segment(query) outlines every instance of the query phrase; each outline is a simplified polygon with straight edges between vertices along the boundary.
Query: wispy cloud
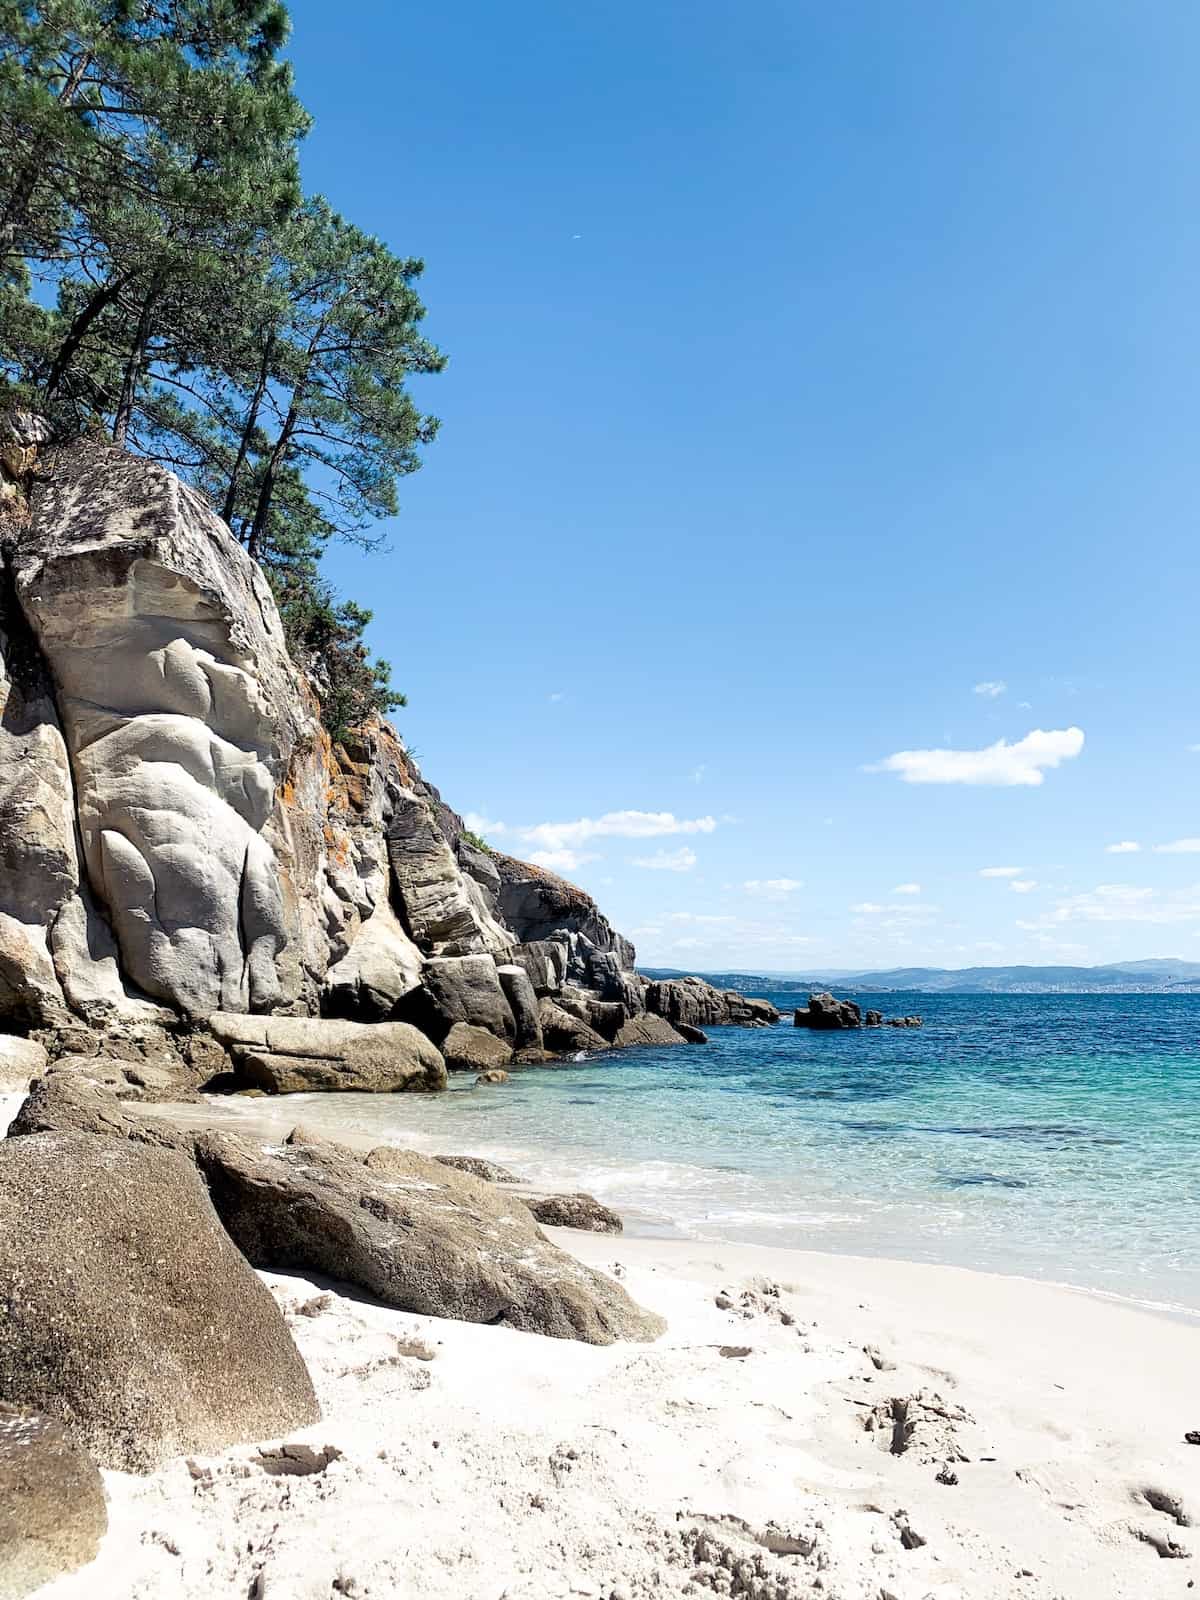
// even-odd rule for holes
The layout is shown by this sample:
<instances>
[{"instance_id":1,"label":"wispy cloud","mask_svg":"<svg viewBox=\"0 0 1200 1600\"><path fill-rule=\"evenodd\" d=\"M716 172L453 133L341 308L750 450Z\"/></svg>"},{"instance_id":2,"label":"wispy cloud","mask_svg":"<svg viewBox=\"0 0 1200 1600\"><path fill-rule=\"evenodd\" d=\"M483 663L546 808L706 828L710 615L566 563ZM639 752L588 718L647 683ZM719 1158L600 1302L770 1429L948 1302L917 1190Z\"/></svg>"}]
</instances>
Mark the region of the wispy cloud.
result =
<instances>
[{"instance_id":1,"label":"wispy cloud","mask_svg":"<svg viewBox=\"0 0 1200 1600\"><path fill-rule=\"evenodd\" d=\"M503 835L507 830L504 822L491 819L482 814L469 811L464 816L463 821L469 830L483 837Z\"/></svg>"},{"instance_id":2,"label":"wispy cloud","mask_svg":"<svg viewBox=\"0 0 1200 1600\"><path fill-rule=\"evenodd\" d=\"M711 816L690 819L678 818L669 812L647 812L633 809L606 813L595 819L586 817L564 822L545 822L520 830L525 840L550 850L574 847L594 838L607 837L638 839L677 835L709 834L717 828L717 820Z\"/></svg>"},{"instance_id":3,"label":"wispy cloud","mask_svg":"<svg viewBox=\"0 0 1200 1600\"><path fill-rule=\"evenodd\" d=\"M1105 846L1106 853L1115 854L1128 854L1139 853L1143 847L1138 841L1124 840Z\"/></svg>"},{"instance_id":4,"label":"wispy cloud","mask_svg":"<svg viewBox=\"0 0 1200 1600\"><path fill-rule=\"evenodd\" d=\"M707 764L702 763L693 768L690 774L690 778L691 782L698 785L702 783L708 769Z\"/></svg>"},{"instance_id":5,"label":"wispy cloud","mask_svg":"<svg viewBox=\"0 0 1200 1600\"><path fill-rule=\"evenodd\" d=\"M548 703L560 703L565 700L566 696L565 691L556 691L550 693L547 697Z\"/></svg>"},{"instance_id":6,"label":"wispy cloud","mask_svg":"<svg viewBox=\"0 0 1200 1600\"><path fill-rule=\"evenodd\" d=\"M1017 926L1026 931L1038 931L1072 922L1113 923L1180 924L1200 921L1200 885L1165 893L1150 888L1121 884L1102 884L1089 891L1065 898L1035 921L1018 921Z\"/></svg>"},{"instance_id":7,"label":"wispy cloud","mask_svg":"<svg viewBox=\"0 0 1200 1600\"><path fill-rule=\"evenodd\" d=\"M907 882L896 885L891 892L895 894L909 896L918 896L921 892L921 887L920 883L914 882Z\"/></svg>"},{"instance_id":8,"label":"wispy cloud","mask_svg":"<svg viewBox=\"0 0 1200 1600\"><path fill-rule=\"evenodd\" d=\"M600 859L595 853L581 852L568 848L562 848L555 850L544 850L531 853L528 858L530 863L555 872L572 872L588 862Z\"/></svg>"},{"instance_id":9,"label":"wispy cloud","mask_svg":"<svg viewBox=\"0 0 1200 1600\"><path fill-rule=\"evenodd\" d=\"M977 695L989 698L996 698L1004 694L1007 689L1007 684L1002 680L987 680L975 684L973 692Z\"/></svg>"},{"instance_id":10,"label":"wispy cloud","mask_svg":"<svg viewBox=\"0 0 1200 1600\"><path fill-rule=\"evenodd\" d=\"M1010 890L1022 894L1030 893L1038 888L1038 884L1036 880L1028 879L1014 879L1009 882Z\"/></svg>"},{"instance_id":11,"label":"wispy cloud","mask_svg":"<svg viewBox=\"0 0 1200 1600\"><path fill-rule=\"evenodd\" d=\"M783 898L803 888L803 882L789 877L779 877L765 880L746 880L742 886L745 892L749 894L774 899Z\"/></svg>"},{"instance_id":12,"label":"wispy cloud","mask_svg":"<svg viewBox=\"0 0 1200 1600\"><path fill-rule=\"evenodd\" d=\"M1185 854L1200 853L1200 838L1189 837L1153 846L1155 852L1169 854Z\"/></svg>"},{"instance_id":13,"label":"wispy cloud","mask_svg":"<svg viewBox=\"0 0 1200 1600\"><path fill-rule=\"evenodd\" d=\"M900 751L864 769L871 772L893 773L909 784L959 784L975 786L1041 786L1045 772L1078 755L1083 748L1085 736L1081 729L1072 727L1064 730L1034 730L1015 743L1002 740L980 750L937 749Z\"/></svg>"},{"instance_id":14,"label":"wispy cloud","mask_svg":"<svg viewBox=\"0 0 1200 1600\"><path fill-rule=\"evenodd\" d=\"M991 866L980 869L980 877L992 879L1019 878L1026 869L1020 866Z\"/></svg>"},{"instance_id":15,"label":"wispy cloud","mask_svg":"<svg viewBox=\"0 0 1200 1600\"><path fill-rule=\"evenodd\" d=\"M694 868L698 859L694 851L685 845L671 852L660 849L651 856L631 858L631 864L642 869L677 872L688 872Z\"/></svg>"}]
</instances>

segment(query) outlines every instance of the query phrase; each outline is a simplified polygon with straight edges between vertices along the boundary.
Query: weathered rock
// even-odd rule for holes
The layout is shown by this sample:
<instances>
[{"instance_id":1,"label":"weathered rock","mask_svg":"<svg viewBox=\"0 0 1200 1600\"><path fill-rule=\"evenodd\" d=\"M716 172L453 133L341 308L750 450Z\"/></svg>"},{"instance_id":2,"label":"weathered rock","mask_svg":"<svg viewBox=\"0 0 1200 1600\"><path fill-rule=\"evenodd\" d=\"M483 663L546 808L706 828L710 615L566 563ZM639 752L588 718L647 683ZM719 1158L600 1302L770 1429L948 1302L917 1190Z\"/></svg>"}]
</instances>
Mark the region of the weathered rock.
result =
<instances>
[{"instance_id":1,"label":"weathered rock","mask_svg":"<svg viewBox=\"0 0 1200 1600\"><path fill-rule=\"evenodd\" d=\"M215 1013L207 1021L214 1036L228 1049L241 1075L250 1083L273 1093L305 1092L318 1089L386 1093L404 1090L432 1091L446 1087L446 1067L440 1052L421 1031L403 1022L367 1024L339 1020Z\"/></svg>"},{"instance_id":2,"label":"weathered rock","mask_svg":"<svg viewBox=\"0 0 1200 1600\"><path fill-rule=\"evenodd\" d=\"M78 1133L32 1135L0 1142L0 1305L0 1399L49 1412L102 1465L144 1472L174 1454L211 1451L306 1425L320 1417L311 1382L275 1302L223 1230L192 1165L180 1154L131 1142Z\"/></svg>"},{"instance_id":3,"label":"weathered rock","mask_svg":"<svg viewBox=\"0 0 1200 1600\"><path fill-rule=\"evenodd\" d=\"M587 984L591 979L587 961L570 936L582 935L589 950L614 951L622 968L629 969L635 964L633 946L614 931L590 895L548 870L497 852L492 858L501 878L499 901L501 919L521 943L564 940L568 946L567 975Z\"/></svg>"},{"instance_id":4,"label":"weathered rock","mask_svg":"<svg viewBox=\"0 0 1200 1600\"><path fill-rule=\"evenodd\" d=\"M485 1072L491 1069L503 1068L512 1061L513 1052L510 1046L484 1029L464 1023L455 1023L443 1041L442 1050L448 1070Z\"/></svg>"},{"instance_id":5,"label":"weathered rock","mask_svg":"<svg viewBox=\"0 0 1200 1600\"><path fill-rule=\"evenodd\" d=\"M509 1169L483 1158L473 1156L451 1155L440 1155L433 1158L438 1163L486 1181L496 1183L518 1183L518 1178Z\"/></svg>"},{"instance_id":6,"label":"weathered rock","mask_svg":"<svg viewBox=\"0 0 1200 1600\"><path fill-rule=\"evenodd\" d=\"M823 1031L854 1029L862 1026L861 1008L854 1001L837 999L828 992L822 992L811 996L806 1009L797 1008L794 1014L794 1026Z\"/></svg>"},{"instance_id":7,"label":"weathered rock","mask_svg":"<svg viewBox=\"0 0 1200 1600\"><path fill-rule=\"evenodd\" d=\"M41 1044L25 1038L0 1034L0 1092L8 1092L23 1087L45 1070L48 1063L47 1052Z\"/></svg>"},{"instance_id":8,"label":"weathered rock","mask_svg":"<svg viewBox=\"0 0 1200 1600\"><path fill-rule=\"evenodd\" d=\"M628 1019L616 1033L613 1043L618 1047L672 1045L678 1045L686 1042L682 1033L660 1016L647 1013Z\"/></svg>"},{"instance_id":9,"label":"weathered rock","mask_svg":"<svg viewBox=\"0 0 1200 1600\"><path fill-rule=\"evenodd\" d=\"M585 1193L536 1195L522 1194L520 1198L537 1221L543 1225L569 1228L584 1231L616 1234L624 1230L620 1216L591 1195Z\"/></svg>"},{"instance_id":10,"label":"weathered rock","mask_svg":"<svg viewBox=\"0 0 1200 1600\"><path fill-rule=\"evenodd\" d=\"M28 1408L0 1404L0 1600L16 1600L92 1561L107 1527L107 1504L100 1472L87 1454L72 1442L54 1419Z\"/></svg>"},{"instance_id":11,"label":"weathered rock","mask_svg":"<svg viewBox=\"0 0 1200 1600\"><path fill-rule=\"evenodd\" d=\"M880 1027L883 1023L883 1017L881 1012L877 1010L869 1009L865 1012L864 1023L865 1027Z\"/></svg>"},{"instance_id":12,"label":"weathered rock","mask_svg":"<svg viewBox=\"0 0 1200 1600\"><path fill-rule=\"evenodd\" d=\"M704 1044L709 1043L709 1037L699 1028L685 1022L674 1023L675 1029L687 1043Z\"/></svg>"},{"instance_id":13,"label":"weathered rock","mask_svg":"<svg viewBox=\"0 0 1200 1600\"><path fill-rule=\"evenodd\" d=\"M543 998L539 1004L539 1012L545 1046L552 1051L574 1054L583 1051L602 1051L609 1048L608 1042L589 1025L547 998Z\"/></svg>"},{"instance_id":14,"label":"weathered rock","mask_svg":"<svg viewBox=\"0 0 1200 1600\"><path fill-rule=\"evenodd\" d=\"M662 1329L661 1320L637 1307L616 1283L574 1261L548 1243L525 1207L500 1189L424 1156L387 1147L371 1152L365 1164L313 1147L299 1152L263 1153L233 1136L212 1134L197 1139L197 1157L224 1225L255 1266L314 1270L354 1283L389 1304L414 1313L508 1326L593 1343L608 1343L616 1338L653 1339Z\"/></svg>"},{"instance_id":15,"label":"weathered rock","mask_svg":"<svg viewBox=\"0 0 1200 1600\"><path fill-rule=\"evenodd\" d=\"M8 1131L8 1139L32 1134L78 1132L127 1138L131 1136L133 1125L111 1092L92 1078L66 1069L47 1074L33 1083Z\"/></svg>"},{"instance_id":16,"label":"weathered rock","mask_svg":"<svg viewBox=\"0 0 1200 1600\"><path fill-rule=\"evenodd\" d=\"M439 829L432 806L413 792L398 799L386 836L393 881L409 935L426 954L454 956L505 951L512 938L487 912L484 897L473 897L449 845Z\"/></svg>"},{"instance_id":17,"label":"weathered rock","mask_svg":"<svg viewBox=\"0 0 1200 1600\"><path fill-rule=\"evenodd\" d=\"M442 1039L455 1023L466 1023L486 1030L511 1045L515 1042L516 1028L514 1016L501 984L496 965L490 956L476 955L429 960L424 967L422 990L411 998L415 1002L411 1012L415 1020L435 1038Z\"/></svg>"},{"instance_id":18,"label":"weathered rock","mask_svg":"<svg viewBox=\"0 0 1200 1600\"><path fill-rule=\"evenodd\" d=\"M780 1012L766 1000L749 998L736 991L721 991L697 976L649 983L645 993L645 1008L675 1024L685 1022L694 1027L729 1024L754 1026L778 1022Z\"/></svg>"},{"instance_id":19,"label":"weathered rock","mask_svg":"<svg viewBox=\"0 0 1200 1600\"><path fill-rule=\"evenodd\" d=\"M498 965L497 975L513 1016L515 1031L514 1041L517 1049L540 1049L544 1046L536 991L524 967L514 963Z\"/></svg>"},{"instance_id":20,"label":"weathered rock","mask_svg":"<svg viewBox=\"0 0 1200 1600\"><path fill-rule=\"evenodd\" d=\"M729 1022L734 1025L747 1026L760 1026L773 1025L780 1020L781 1013L772 1003L764 999L744 996L736 991L726 991L726 998L729 1008Z\"/></svg>"},{"instance_id":21,"label":"weathered rock","mask_svg":"<svg viewBox=\"0 0 1200 1600\"><path fill-rule=\"evenodd\" d=\"M558 993L565 979L567 963L567 945L565 939L561 941L550 940L519 943L510 951L509 960L511 964L519 965L527 974L537 997Z\"/></svg>"},{"instance_id":22,"label":"weathered rock","mask_svg":"<svg viewBox=\"0 0 1200 1600\"><path fill-rule=\"evenodd\" d=\"M51 669L73 772L76 814L89 881L106 908L119 944L122 970L145 992L193 1014L274 1004L282 997L274 959L288 939L275 852L264 834L276 790L301 730L309 725L265 578L200 496L154 464L89 440L58 453L34 498L31 530L18 546L15 563L17 595Z\"/></svg>"},{"instance_id":23,"label":"weathered rock","mask_svg":"<svg viewBox=\"0 0 1200 1600\"><path fill-rule=\"evenodd\" d=\"M480 1085L500 1085L510 1081L510 1075L506 1070L498 1068L492 1068L478 1074L475 1081Z\"/></svg>"},{"instance_id":24,"label":"weathered rock","mask_svg":"<svg viewBox=\"0 0 1200 1600\"><path fill-rule=\"evenodd\" d=\"M904 1028L919 1028L923 1026L923 1019L916 1015L909 1015L901 1017L886 1019L886 1026Z\"/></svg>"},{"instance_id":25,"label":"weathered rock","mask_svg":"<svg viewBox=\"0 0 1200 1600\"><path fill-rule=\"evenodd\" d=\"M420 984L423 955L403 929L394 911L384 898L359 929L346 954L327 971L322 992L322 1007L327 1016L372 1021L388 1017L401 999Z\"/></svg>"}]
</instances>

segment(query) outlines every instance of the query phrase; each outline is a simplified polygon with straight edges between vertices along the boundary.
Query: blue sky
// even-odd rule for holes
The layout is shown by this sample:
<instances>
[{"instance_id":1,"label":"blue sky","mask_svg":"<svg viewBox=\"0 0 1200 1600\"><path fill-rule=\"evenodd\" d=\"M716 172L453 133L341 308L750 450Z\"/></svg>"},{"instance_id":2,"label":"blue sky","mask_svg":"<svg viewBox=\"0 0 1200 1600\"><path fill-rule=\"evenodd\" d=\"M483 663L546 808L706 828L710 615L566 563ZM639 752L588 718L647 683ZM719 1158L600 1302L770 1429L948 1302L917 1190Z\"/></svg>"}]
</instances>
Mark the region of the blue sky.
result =
<instances>
[{"instance_id":1,"label":"blue sky","mask_svg":"<svg viewBox=\"0 0 1200 1600\"><path fill-rule=\"evenodd\" d=\"M334 554L335 582L375 609L373 640L411 700L398 719L429 777L501 847L548 861L592 891L648 962L700 968L1076 961L1200 953L1200 721L1195 672L1200 464L1200 131L1195 86L1200 14L1192 4L989 0L856 3L453 3L435 9L295 0L292 57L316 126L305 151L306 182L400 251L424 256L428 331L450 354L449 370L417 391L444 426L421 471L404 484L389 557Z\"/></svg>"}]
</instances>

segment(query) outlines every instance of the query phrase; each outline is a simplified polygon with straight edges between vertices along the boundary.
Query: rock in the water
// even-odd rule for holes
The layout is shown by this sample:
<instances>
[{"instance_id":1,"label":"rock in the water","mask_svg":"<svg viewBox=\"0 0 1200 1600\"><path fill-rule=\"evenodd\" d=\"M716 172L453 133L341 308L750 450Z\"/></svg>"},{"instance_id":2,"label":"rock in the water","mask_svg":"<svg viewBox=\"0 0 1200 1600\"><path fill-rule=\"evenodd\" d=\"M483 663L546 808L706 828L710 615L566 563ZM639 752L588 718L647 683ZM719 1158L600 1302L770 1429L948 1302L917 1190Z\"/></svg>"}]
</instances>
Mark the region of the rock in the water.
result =
<instances>
[{"instance_id":1,"label":"rock in the water","mask_svg":"<svg viewBox=\"0 0 1200 1600\"><path fill-rule=\"evenodd\" d=\"M882 1013L879 1010L869 1009L865 1012L864 1025L869 1028L882 1026L883 1021Z\"/></svg>"},{"instance_id":2,"label":"rock in the water","mask_svg":"<svg viewBox=\"0 0 1200 1600\"><path fill-rule=\"evenodd\" d=\"M412 1313L506 1326L603 1345L617 1338L652 1339L662 1331L662 1320L638 1307L615 1282L564 1255L543 1236L526 1208L503 1190L429 1158L390 1147L374 1150L363 1163L318 1147L268 1154L231 1135L210 1134L197 1138L197 1155L215 1206L231 1236L254 1265L265 1268L314 1270L355 1284L390 1304Z\"/></svg>"},{"instance_id":3,"label":"rock in the water","mask_svg":"<svg viewBox=\"0 0 1200 1600\"><path fill-rule=\"evenodd\" d=\"M906 1016L886 1019L886 1025L891 1027L906 1028L922 1028L924 1019L917 1015L908 1015Z\"/></svg>"},{"instance_id":4,"label":"rock in the water","mask_svg":"<svg viewBox=\"0 0 1200 1600\"><path fill-rule=\"evenodd\" d=\"M274 1301L222 1227L191 1162L174 1151L83 1133L32 1135L0 1142L0 1305L0 1399L48 1412L102 1465L145 1472L173 1454L219 1451L230 1444L264 1438L319 1420L319 1411L307 1371Z\"/></svg>"},{"instance_id":5,"label":"rock in the water","mask_svg":"<svg viewBox=\"0 0 1200 1600\"><path fill-rule=\"evenodd\" d=\"M613 1041L617 1047L682 1044L686 1042L683 1033L660 1016L648 1013L627 1019L617 1032Z\"/></svg>"},{"instance_id":6,"label":"rock in the water","mask_svg":"<svg viewBox=\"0 0 1200 1600\"><path fill-rule=\"evenodd\" d=\"M339 1020L259 1016L219 1013L208 1018L208 1027L230 1053L241 1075L251 1084L276 1094L317 1090L347 1090L384 1093L406 1090L429 1091L446 1087L446 1069L441 1053L421 1031L404 1022L365 1024Z\"/></svg>"},{"instance_id":7,"label":"rock in the water","mask_svg":"<svg viewBox=\"0 0 1200 1600\"><path fill-rule=\"evenodd\" d=\"M100 1472L87 1454L71 1441L56 1420L29 1408L0 1404L0 1600L18 1600L58 1577L76 1570L94 1559L107 1525L107 1506Z\"/></svg>"},{"instance_id":8,"label":"rock in the water","mask_svg":"<svg viewBox=\"0 0 1200 1600\"><path fill-rule=\"evenodd\" d=\"M829 991L811 995L807 1008L797 1008L794 1014L794 1025L820 1031L856 1029L863 1025L861 1009L855 1002L848 1000L837 1000Z\"/></svg>"},{"instance_id":9,"label":"rock in the water","mask_svg":"<svg viewBox=\"0 0 1200 1600\"><path fill-rule=\"evenodd\" d=\"M510 1081L510 1075L506 1070L499 1068L492 1068L477 1074L475 1082L480 1085L500 1085Z\"/></svg>"},{"instance_id":10,"label":"rock in the water","mask_svg":"<svg viewBox=\"0 0 1200 1600\"><path fill-rule=\"evenodd\" d=\"M515 1019L501 983L497 968L490 956L474 955L430 960L423 970L421 991L412 996L414 1020L435 1038L442 1039L456 1023L465 1023L485 1030L512 1046L516 1035Z\"/></svg>"},{"instance_id":11,"label":"rock in the water","mask_svg":"<svg viewBox=\"0 0 1200 1600\"><path fill-rule=\"evenodd\" d=\"M33 1079L45 1071L48 1061L47 1052L41 1044L29 1039L7 1035L0 1035L0 1092L9 1092L25 1087Z\"/></svg>"},{"instance_id":12,"label":"rock in the water","mask_svg":"<svg viewBox=\"0 0 1200 1600\"><path fill-rule=\"evenodd\" d=\"M513 1052L510 1046L484 1029L464 1023L455 1023L442 1042L442 1051L448 1071L472 1071L481 1072L507 1066L512 1060Z\"/></svg>"},{"instance_id":13,"label":"rock in the water","mask_svg":"<svg viewBox=\"0 0 1200 1600\"><path fill-rule=\"evenodd\" d=\"M517 1183L519 1178L508 1169L484 1158L462 1155L440 1155L433 1158L438 1163L469 1174L477 1178L494 1183Z\"/></svg>"},{"instance_id":14,"label":"rock in the water","mask_svg":"<svg viewBox=\"0 0 1200 1600\"><path fill-rule=\"evenodd\" d=\"M573 1054L582 1051L603 1051L609 1048L609 1043L586 1022L575 1016L548 998L543 998L538 1005L545 1047L553 1051Z\"/></svg>"},{"instance_id":15,"label":"rock in the water","mask_svg":"<svg viewBox=\"0 0 1200 1600\"><path fill-rule=\"evenodd\" d=\"M674 1025L684 1021L694 1027L728 1024L757 1025L777 1022L780 1015L776 1008L765 1000L747 998L736 991L720 991L697 976L651 982L644 993L646 1010L665 1018Z\"/></svg>"},{"instance_id":16,"label":"rock in the water","mask_svg":"<svg viewBox=\"0 0 1200 1600\"><path fill-rule=\"evenodd\" d=\"M616 1234L622 1232L623 1224L619 1215L594 1197L586 1193L525 1195L520 1197L536 1220L543 1225L569 1228L584 1231Z\"/></svg>"},{"instance_id":17,"label":"rock in the water","mask_svg":"<svg viewBox=\"0 0 1200 1600\"><path fill-rule=\"evenodd\" d=\"M674 1025L677 1032L689 1043L706 1044L710 1041L708 1037L700 1028L684 1022L679 1022Z\"/></svg>"}]
</instances>

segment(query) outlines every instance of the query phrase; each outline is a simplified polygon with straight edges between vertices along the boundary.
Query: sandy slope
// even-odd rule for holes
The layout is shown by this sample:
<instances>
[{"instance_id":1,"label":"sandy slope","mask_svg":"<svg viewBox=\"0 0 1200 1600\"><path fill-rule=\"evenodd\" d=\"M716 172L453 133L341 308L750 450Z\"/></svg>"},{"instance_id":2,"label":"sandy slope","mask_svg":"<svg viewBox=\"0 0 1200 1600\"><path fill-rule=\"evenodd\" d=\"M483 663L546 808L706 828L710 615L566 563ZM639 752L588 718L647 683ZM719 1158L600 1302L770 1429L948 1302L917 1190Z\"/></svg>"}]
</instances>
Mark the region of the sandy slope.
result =
<instances>
[{"instance_id":1,"label":"sandy slope","mask_svg":"<svg viewBox=\"0 0 1200 1600\"><path fill-rule=\"evenodd\" d=\"M1200 1547L1200 1539L1177 1521L1200 1502L1200 1449L1183 1443L1185 1429L1200 1427L1200 1330L1052 1287L949 1269L788 1252L556 1233L557 1241L599 1267L617 1266L634 1296L668 1315L671 1331L658 1345L596 1348L498 1329L418 1319L327 1291L305 1279L266 1274L311 1365L326 1421L300 1435L319 1470L286 1475L252 1448L172 1466L145 1480L107 1473L113 1525L98 1563L42 1593L60 1600L233 1596L264 1600L403 1597L669 1596L685 1593L858 1600L973 1600L1184 1596L1200 1566L1155 1550ZM936 1481L948 1461L957 1484Z\"/></svg>"}]
</instances>

